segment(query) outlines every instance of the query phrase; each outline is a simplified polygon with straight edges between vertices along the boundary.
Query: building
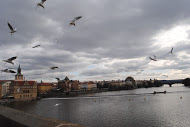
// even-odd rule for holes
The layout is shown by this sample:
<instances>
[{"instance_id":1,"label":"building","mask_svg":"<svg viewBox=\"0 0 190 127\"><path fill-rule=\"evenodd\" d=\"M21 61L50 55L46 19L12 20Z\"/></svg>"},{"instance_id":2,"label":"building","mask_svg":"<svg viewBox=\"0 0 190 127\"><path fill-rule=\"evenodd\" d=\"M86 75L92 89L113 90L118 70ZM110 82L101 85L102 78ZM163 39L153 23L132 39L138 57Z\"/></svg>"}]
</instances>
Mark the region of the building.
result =
<instances>
[{"instance_id":1,"label":"building","mask_svg":"<svg viewBox=\"0 0 190 127\"><path fill-rule=\"evenodd\" d=\"M2 84L0 82L0 100L2 97Z\"/></svg>"},{"instance_id":2,"label":"building","mask_svg":"<svg viewBox=\"0 0 190 127\"><path fill-rule=\"evenodd\" d=\"M40 82L42 83L38 83L37 90L38 88L38 94L44 94L48 92L54 88L52 83L44 83Z\"/></svg>"},{"instance_id":3,"label":"building","mask_svg":"<svg viewBox=\"0 0 190 127\"><path fill-rule=\"evenodd\" d=\"M18 81L23 81L24 79L23 80L23 75L21 73L21 68L19 63L19 66L17 70L17 74L15 76L15 80Z\"/></svg>"},{"instance_id":4,"label":"building","mask_svg":"<svg viewBox=\"0 0 190 127\"><path fill-rule=\"evenodd\" d=\"M10 93L9 95L14 97L15 101L25 101L36 100L37 96L37 82L35 81L24 81L23 76L21 73L21 71L20 64L17 70L17 74L15 76L15 80L13 81L11 81L10 85L9 89L10 87Z\"/></svg>"},{"instance_id":5,"label":"building","mask_svg":"<svg viewBox=\"0 0 190 127\"><path fill-rule=\"evenodd\" d=\"M78 90L82 91L87 90L93 90L97 89L97 83L91 82L93 81L89 81L87 82L80 82L78 85Z\"/></svg>"},{"instance_id":6,"label":"building","mask_svg":"<svg viewBox=\"0 0 190 127\"><path fill-rule=\"evenodd\" d=\"M10 86L11 81L5 80L1 80L3 81L0 81L2 85L2 97L8 96L10 92L9 88Z\"/></svg>"},{"instance_id":7,"label":"building","mask_svg":"<svg viewBox=\"0 0 190 127\"><path fill-rule=\"evenodd\" d=\"M35 81L12 81L10 85L10 96L13 96L16 102L17 101L25 101L36 100L37 96L37 82Z\"/></svg>"},{"instance_id":8,"label":"building","mask_svg":"<svg viewBox=\"0 0 190 127\"><path fill-rule=\"evenodd\" d=\"M73 91L78 91L79 88L78 87L79 81L77 80L68 80L70 79L66 76L64 80L59 80L57 85L58 87L59 88L60 88L66 92Z\"/></svg>"}]
</instances>

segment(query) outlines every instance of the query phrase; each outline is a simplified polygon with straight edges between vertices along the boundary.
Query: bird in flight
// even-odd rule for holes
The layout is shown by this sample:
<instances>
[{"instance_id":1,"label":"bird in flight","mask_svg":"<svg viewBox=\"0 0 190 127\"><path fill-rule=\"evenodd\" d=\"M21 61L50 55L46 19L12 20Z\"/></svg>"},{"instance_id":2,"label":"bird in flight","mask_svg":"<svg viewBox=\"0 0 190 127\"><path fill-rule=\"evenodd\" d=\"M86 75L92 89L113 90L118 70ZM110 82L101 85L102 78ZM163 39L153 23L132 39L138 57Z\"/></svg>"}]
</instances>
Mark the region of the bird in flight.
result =
<instances>
[{"instance_id":1,"label":"bird in flight","mask_svg":"<svg viewBox=\"0 0 190 127\"><path fill-rule=\"evenodd\" d=\"M168 75L167 75L163 75L161 76L168 77Z\"/></svg>"},{"instance_id":2,"label":"bird in flight","mask_svg":"<svg viewBox=\"0 0 190 127\"><path fill-rule=\"evenodd\" d=\"M154 56L153 54L154 58L150 57L149 58L150 60L157 61L155 54Z\"/></svg>"},{"instance_id":3,"label":"bird in flight","mask_svg":"<svg viewBox=\"0 0 190 127\"><path fill-rule=\"evenodd\" d=\"M171 50L171 51L166 54L173 54L173 46Z\"/></svg>"},{"instance_id":4,"label":"bird in flight","mask_svg":"<svg viewBox=\"0 0 190 127\"><path fill-rule=\"evenodd\" d=\"M57 43L59 43L61 42L57 39L56 38Z\"/></svg>"},{"instance_id":5,"label":"bird in flight","mask_svg":"<svg viewBox=\"0 0 190 127\"><path fill-rule=\"evenodd\" d=\"M5 61L5 63L6 65L6 62L12 64L15 65L13 64L15 63L11 62L17 58L17 56L13 57L12 57L6 60L3 60L1 61Z\"/></svg>"},{"instance_id":6,"label":"bird in flight","mask_svg":"<svg viewBox=\"0 0 190 127\"><path fill-rule=\"evenodd\" d=\"M36 48L42 45L37 45L31 48Z\"/></svg>"},{"instance_id":7,"label":"bird in flight","mask_svg":"<svg viewBox=\"0 0 190 127\"><path fill-rule=\"evenodd\" d=\"M140 70L139 73L138 71L136 75L139 74L143 73L141 72L145 70Z\"/></svg>"},{"instance_id":8,"label":"bird in flight","mask_svg":"<svg viewBox=\"0 0 190 127\"><path fill-rule=\"evenodd\" d=\"M7 22L8 26L11 31L11 33L10 31L11 35L16 32L17 29L12 27L9 22Z\"/></svg>"},{"instance_id":9,"label":"bird in flight","mask_svg":"<svg viewBox=\"0 0 190 127\"><path fill-rule=\"evenodd\" d=\"M52 67L50 68L51 70L60 69L58 67Z\"/></svg>"},{"instance_id":10,"label":"bird in flight","mask_svg":"<svg viewBox=\"0 0 190 127\"><path fill-rule=\"evenodd\" d=\"M69 26L73 25L74 27L75 25L75 21L80 20L78 19L82 18L82 16L78 16L76 17L70 22Z\"/></svg>"},{"instance_id":11,"label":"bird in flight","mask_svg":"<svg viewBox=\"0 0 190 127\"><path fill-rule=\"evenodd\" d=\"M36 8L39 6L42 6L40 7L45 8L44 5L43 5L46 0L41 0L41 2L39 3L37 3L37 7Z\"/></svg>"},{"instance_id":12,"label":"bird in flight","mask_svg":"<svg viewBox=\"0 0 190 127\"><path fill-rule=\"evenodd\" d=\"M8 67L7 69L1 70L1 74L2 72L9 73L17 73L15 71L11 70L10 71Z\"/></svg>"}]
</instances>

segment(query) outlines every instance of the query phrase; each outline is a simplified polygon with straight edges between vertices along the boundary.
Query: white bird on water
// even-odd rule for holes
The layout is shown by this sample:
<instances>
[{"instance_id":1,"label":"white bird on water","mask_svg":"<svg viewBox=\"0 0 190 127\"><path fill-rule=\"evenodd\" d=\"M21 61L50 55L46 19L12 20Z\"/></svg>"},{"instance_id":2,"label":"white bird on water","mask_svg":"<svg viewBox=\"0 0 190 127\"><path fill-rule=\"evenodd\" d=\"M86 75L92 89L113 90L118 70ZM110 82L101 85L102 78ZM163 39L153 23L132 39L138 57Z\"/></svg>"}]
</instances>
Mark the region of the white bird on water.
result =
<instances>
[{"instance_id":1,"label":"white bird on water","mask_svg":"<svg viewBox=\"0 0 190 127\"><path fill-rule=\"evenodd\" d=\"M7 22L8 26L11 31L11 33L10 31L11 35L16 32L17 29L12 27L9 22Z\"/></svg>"},{"instance_id":2,"label":"white bird on water","mask_svg":"<svg viewBox=\"0 0 190 127\"><path fill-rule=\"evenodd\" d=\"M57 106L61 104L62 103L58 103L58 104L53 105L56 106Z\"/></svg>"},{"instance_id":3,"label":"white bird on water","mask_svg":"<svg viewBox=\"0 0 190 127\"><path fill-rule=\"evenodd\" d=\"M17 58L17 56L13 57L12 57L6 60L3 60L1 61L5 61L5 63L6 65L6 62L12 64L15 65L13 64L15 63L11 62Z\"/></svg>"},{"instance_id":4,"label":"white bird on water","mask_svg":"<svg viewBox=\"0 0 190 127\"><path fill-rule=\"evenodd\" d=\"M44 5L43 5L46 0L41 0L41 2L39 3L37 3L37 7L36 8L39 6L42 6L40 7L45 8Z\"/></svg>"}]
</instances>

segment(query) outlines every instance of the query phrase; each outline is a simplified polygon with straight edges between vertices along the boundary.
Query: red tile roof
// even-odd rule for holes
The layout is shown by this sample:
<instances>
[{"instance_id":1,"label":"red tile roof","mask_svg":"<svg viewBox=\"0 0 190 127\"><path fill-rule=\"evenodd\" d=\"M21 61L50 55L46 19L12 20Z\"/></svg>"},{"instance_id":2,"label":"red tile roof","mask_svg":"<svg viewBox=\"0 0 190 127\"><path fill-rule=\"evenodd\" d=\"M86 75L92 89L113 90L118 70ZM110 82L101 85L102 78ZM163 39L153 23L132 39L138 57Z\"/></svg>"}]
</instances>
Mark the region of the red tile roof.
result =
<instances>
[{"instance_id":1,"label":"red tile roof","mask_svg":"<svg viewBox=\"0 0 190 127\"><path fill-rule=\"evenodd\" d=\"M25 82L27 82L27 84L31 85L29 86L33 86L33 85L36 81L13 81L10 83L14 85L17 84L21 86L23 86Z\"/></svg>"},{"instance_id":2,"label":"red tile roof","mask_svg":"<svg viewBox=\"0 0 190 127\"><path fill-rule=\"evenodd\" d=\"M54 86L50 83L38 83L38 86Z\"/></svg>"}]
</instances>

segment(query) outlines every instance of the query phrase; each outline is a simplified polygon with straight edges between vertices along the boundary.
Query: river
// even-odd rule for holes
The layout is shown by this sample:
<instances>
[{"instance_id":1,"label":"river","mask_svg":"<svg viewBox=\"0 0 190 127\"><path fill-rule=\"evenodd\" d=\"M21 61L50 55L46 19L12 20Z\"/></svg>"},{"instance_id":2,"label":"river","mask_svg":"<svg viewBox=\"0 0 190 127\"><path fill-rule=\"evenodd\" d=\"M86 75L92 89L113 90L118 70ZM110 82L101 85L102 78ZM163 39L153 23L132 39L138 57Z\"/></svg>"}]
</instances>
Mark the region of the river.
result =
<instances>
[{"instance_id":1,"label":"river","mask_svg":"<svg viewBox=\"0 0 190 127\"><path fill-rule=\"evenodd\" d=\"M65 98L47 98L37 101L28 102L16 103L9 105L14 108L22 110L29 113L36 114L41 116L46 117L57 119L90 127L175 127L186 127L190 126L190 87L185 87L181 84L177 84L170 87L167 84L161 87L151 88L143 88L132 90L120 91L116 91L97 93L82 95L77 97ZM149 94L155 91L167 91L167 94Z\"/></svg>"}]
</instances>

